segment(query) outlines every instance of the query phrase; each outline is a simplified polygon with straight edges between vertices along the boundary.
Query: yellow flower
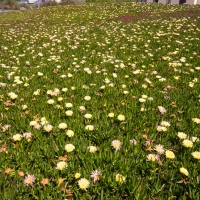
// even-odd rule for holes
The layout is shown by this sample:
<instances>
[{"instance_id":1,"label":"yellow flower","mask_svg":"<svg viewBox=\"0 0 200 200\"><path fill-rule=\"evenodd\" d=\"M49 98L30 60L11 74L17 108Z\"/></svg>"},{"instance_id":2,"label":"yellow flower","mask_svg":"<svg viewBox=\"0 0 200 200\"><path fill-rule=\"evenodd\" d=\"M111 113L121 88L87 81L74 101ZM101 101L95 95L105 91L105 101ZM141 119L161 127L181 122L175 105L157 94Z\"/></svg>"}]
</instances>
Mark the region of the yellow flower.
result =
<instances>
[{"instance_id":1,"label":"yellow flower","mask_svg":"<svg viewBox=\"0 0 200 200\"><path fill-rule=\"evenodd\" d=\"M13 140L16 141L20 141L22 139L22 135L20 134L17 134L13 135Z\"/></svg>"},{"instance_id":2,"label":"yellow flower","mask_svg":"<svg viewBox=\"0 0 200 200\"><path fill-rule=\"evenodd\" d=\"M193 157L194 158L200 160L200 152L194 151L196 152L191 153Z\"/></svg>"},{"instance_id":3,"label":"yellow flower","mask_svg":"<svg viewBox=\"0 0 200 200\"><path fill-rule=\"evenodd\" d=\"M77 173L74 175L75 179L76 179L80 178L81 174L79 173Z\"/></svg>"},{"instance_id":4,"label":"yellow flower","mask_svg":"<svg viewBox=\"0 0 200 200\"><path fill-rule=\"evenodd\" d=\"M121 115L118 115L117 119L120 121L124 121L125 120L125 116L120 114Z\"/></svg>"},{"instance_id":5,"label":"yellow flower","mask_svg":"<svg viewBox=\"0 0 200 200\"><path fill-rule=\"evenodd\" d=\"M72 144L69 144L65 145L65 150L68 152L72 152L75 148L76 147Z\"/></svg>"},{"instance_id":6,"label":"yellow flower","mask_svg":"<svg viewBox=\"0 0 200 200\"><path fill-rule=\"evenodd\" d=\"M59 97L58 99L59 103L61 101L63 101L63 97Z\"/></svg>"},{"instance_id":7,"label":"yellow flower","mask_svg":"<svg viewBox=\"0 0 200 200\"><path fill-rule=\"evenodd\" d=\"M182 143L183 145L184 146L188 148L194 147L193 146L193 142L187 139L185 139L185 141L184 139Z\"/></svg>"},{"instance_id":8,"label":"yellow flower","mask_svg":"<svg viewBox=\"0 0 200 200\"><path fill-rule=\"evenodd\" d=\"M126 86L125 84L122 84L122 87L123 89L127 87Z\"/></svg>"},{"instance_id":9,"label":"yellow flower","mask_svg":"<svg viewBox=\"0 0 200 200\"><path fill-rule=\"evenodd\" d=\"M123 175L119 174L117 174L115 178L117 182L122 183L124 183L126 179Z\"/></svg>"},{"instance_id":10,"label":"yellow flower","mask_svg":"<svg viewBox=\"0 0 200 200\"><path fill-rule=\"evenodd\" d=\"M72 85L71 90L75 90L76 88L77 87L73 86Z\"/></svg>"},{"instance_id":11,"label":"yellow flower","mask_svg":"<svg viewBox=\"0 0 200 200\"><path fill-rule=\"evenodd\" d=\"M193 87L194 85L194 83L193 82L189 82L189 87Z\"/></svg>"},{"instance_id":12,"label":"yellow flower","mask_svg":"<svg viewBox=\"0 0 200 200\"><path fill-rule=\"evenodd\" d=\"M22 110L26 110L27 109L27 105L22 105Z\"/></svg>"},{"instance_id":13,"label":"yellow flower","mask_svg":"<svg viewBox=\"0 0 200 200\"><path fill-rule=\"evenodd\" d=\"M166 150L165 153L166 158L173 159L175 158L175 154L171 151L170 150Z\"/></svg>"},{"instance_id":14,"label":"yellow flower","mask_svg":"<svg viewBox=\"0 0 200 200\"><path fill-rule=\"evenodd\" d=\"M78 184L80 188L81 189L85 190L89 187L90 183L87 179L83 178L81 178L78 182Z\"/></svg>"},{"instance_id":15,"label":"yellow flower","mask_svg":"<svg viewBox=\"0 0 200 200\"><path fill-rule=\"evenodd\" d=\"M114 113L110 113L109 112L108 117L113 118L114 117Z\"/></svg>"},{"instance_id":16,"label":"yellow flower","mask_svg":"<svg viewBox=\"0 0 200 200\"><path fill-rule=\"evenodd\" d=\"M180 173L184 174L186 176L190 175L189 174L187 170L188 169L186 169L182 167L181 169L180 167Z\"/></svg>"},{"instance_id":17,"label":"yellow flower","mask_svg":"<svg viewBox=\"0 0 200 200\"><path fill-rule=\"evenodd\" d=\"M198 118L193 118L192 121L198 124L200 124L200 119Z\"/></svg>"},{"instance_id":18,"label":"yellow flower","mask_svg":"<svg viewBox=\"0 0 200 200\"><path fill-rule=\"evenodd\" d=\"M146 99L148 96L146 95L142 95L142 98Z\"/></svg>"}]
</instances>

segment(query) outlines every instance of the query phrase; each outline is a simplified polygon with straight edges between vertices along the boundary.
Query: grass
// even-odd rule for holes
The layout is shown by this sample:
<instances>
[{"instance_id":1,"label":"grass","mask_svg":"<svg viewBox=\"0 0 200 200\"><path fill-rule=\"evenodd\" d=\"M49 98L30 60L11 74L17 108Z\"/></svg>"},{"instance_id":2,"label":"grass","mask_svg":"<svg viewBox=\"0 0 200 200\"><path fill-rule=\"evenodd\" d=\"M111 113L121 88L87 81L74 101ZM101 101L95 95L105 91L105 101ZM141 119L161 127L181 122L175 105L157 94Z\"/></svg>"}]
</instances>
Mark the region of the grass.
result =
<instances>
[{"instance_id":1,"label":"grass","mask_svg":"<svg viewBox=\"0 0 200 200\"><path fill-rule=\"evenodd\" d=\"M98 199L102 200L107 199L200 199L199 186L200 163L199 134L200 115L199 110L200 94L199 75L200 65L199 51L200 25L199 6L126 3L96 3L92 4L49 7L0 15L0 64L0 104L0 155L0 186L1 190L0 199L6 200L19 199Z\"/></svg>"}]
</instances>

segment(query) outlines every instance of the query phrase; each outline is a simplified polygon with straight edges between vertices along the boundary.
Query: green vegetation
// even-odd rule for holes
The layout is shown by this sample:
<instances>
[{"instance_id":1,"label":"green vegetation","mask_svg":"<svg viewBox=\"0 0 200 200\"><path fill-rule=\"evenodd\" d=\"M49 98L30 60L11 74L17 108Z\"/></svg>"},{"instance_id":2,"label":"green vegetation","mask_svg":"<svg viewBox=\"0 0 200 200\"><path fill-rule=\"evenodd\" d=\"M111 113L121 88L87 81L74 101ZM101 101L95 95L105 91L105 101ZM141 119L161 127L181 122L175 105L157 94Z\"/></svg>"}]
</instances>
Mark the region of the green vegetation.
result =
<instances>
[{"instance_id":1,"label":"green vegetation","mask_svg":"<svg viewBox=\"0 0 200 200\"><path fill-rule=\"evenodd\" d=\"M1 190L0 199L4 200L21 199L25 200L34 199L44 200L67 199L86 199L108 200L135 199L139 200L150 199L158 200L175 199L200 199L199 184L200 164L200 150L199 145L200 115L199 111L200 97L200 57L200 28L199 6L126 3L100 3L71 6L45 7L45 8L13 13L0 14L0 114L0 186Z\"/></svg>"}]
</instances>

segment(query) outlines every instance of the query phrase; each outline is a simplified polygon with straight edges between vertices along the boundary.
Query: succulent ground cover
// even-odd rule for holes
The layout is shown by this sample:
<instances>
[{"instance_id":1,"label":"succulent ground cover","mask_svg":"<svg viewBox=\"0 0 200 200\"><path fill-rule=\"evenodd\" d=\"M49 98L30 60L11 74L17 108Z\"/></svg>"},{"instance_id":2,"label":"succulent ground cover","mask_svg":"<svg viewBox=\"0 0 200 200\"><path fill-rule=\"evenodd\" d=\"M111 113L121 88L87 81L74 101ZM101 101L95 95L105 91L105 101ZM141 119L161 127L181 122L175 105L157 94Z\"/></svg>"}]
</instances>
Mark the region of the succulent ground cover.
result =
<instances>
[{"instance_id":1,"label":"succulent ground cover","mask_svg":"<svg viewBox=\"0 0 200 200\"><path fill-rule=\"evenodd\" d=\"M70 6L49 7L28 11L0 14L0 169L0 199L82 199L200 199L199 187L200 165L200 92L200 6L123 3L105 3Z\"/></svg>"}]
</instances>

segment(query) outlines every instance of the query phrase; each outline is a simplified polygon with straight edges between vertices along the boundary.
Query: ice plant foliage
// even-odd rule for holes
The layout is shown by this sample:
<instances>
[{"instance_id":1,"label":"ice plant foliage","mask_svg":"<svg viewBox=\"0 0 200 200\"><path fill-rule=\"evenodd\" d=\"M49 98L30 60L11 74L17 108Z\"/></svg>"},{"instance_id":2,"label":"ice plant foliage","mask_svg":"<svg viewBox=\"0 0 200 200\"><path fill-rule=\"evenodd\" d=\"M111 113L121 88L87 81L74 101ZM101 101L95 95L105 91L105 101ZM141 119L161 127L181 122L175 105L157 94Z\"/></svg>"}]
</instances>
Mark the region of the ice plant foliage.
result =
<instances>
[{"instance_id":1,"label":"ice plant foliage","mask_svg":"<svg viewBox=\"0 0 200 200\"><path fill-rule=\"evenodd\" d=\"M0 163L0 190L0 199L131 199L192 199L199 200L200 138L200 116L199 112L200 102L200 11L199 5L168 5L152 3L121 2L112 0L107 3L94 3L90 4L91 0L87 0L85 4L41 8L0 14Z\"/></svg>"}]
</instances>

